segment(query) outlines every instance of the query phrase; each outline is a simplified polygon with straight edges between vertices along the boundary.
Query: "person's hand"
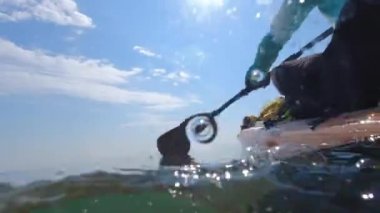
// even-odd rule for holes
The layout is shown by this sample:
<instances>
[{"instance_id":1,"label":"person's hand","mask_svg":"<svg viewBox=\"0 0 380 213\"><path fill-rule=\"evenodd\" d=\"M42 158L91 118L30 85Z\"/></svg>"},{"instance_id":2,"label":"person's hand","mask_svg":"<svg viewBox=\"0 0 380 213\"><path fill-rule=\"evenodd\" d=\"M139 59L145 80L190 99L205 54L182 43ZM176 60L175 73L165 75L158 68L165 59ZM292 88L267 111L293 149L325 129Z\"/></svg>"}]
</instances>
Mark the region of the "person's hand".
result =
<instances>
[{"instance_id":1,"label":"person's hand","mask_svg":"<svg viewBox=\"0 0 380 213\"><path fill-rule=\"evenodd\" d=\"M246 73L245 79L245 83L246 87L252 90L253 90L268 86L270 82L270 74L267 72L262 71L252 66L249 69Z\"/></svg>"}]
</instances>

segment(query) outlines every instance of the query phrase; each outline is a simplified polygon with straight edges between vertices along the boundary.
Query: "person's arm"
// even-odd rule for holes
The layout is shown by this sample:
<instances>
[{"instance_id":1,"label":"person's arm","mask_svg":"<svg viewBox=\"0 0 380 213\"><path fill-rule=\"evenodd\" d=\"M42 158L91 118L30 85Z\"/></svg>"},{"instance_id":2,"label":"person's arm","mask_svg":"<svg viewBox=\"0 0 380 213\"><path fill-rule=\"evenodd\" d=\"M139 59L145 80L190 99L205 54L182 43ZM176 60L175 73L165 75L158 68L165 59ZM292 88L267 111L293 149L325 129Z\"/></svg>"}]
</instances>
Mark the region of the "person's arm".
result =
<instances>
[{"instance_id":1,"label":"person's arm","mask_svg":"<svg viewBox=\"0 0 380 213\"><path fill-rule=\"evenodd\" d=\"M278 56L279 53L282 48L291 37L293 33L297 30L306 18L310 12L316 5L315 0L306 0L303 4L298 0L284 0L282 5L279 11L273 20L271 25L270 32L266 35L265 35L260 44L257 51L255 61L250 69L257 69L263 72L268 72L270 68Z\"/></svg>"}]
</instances>

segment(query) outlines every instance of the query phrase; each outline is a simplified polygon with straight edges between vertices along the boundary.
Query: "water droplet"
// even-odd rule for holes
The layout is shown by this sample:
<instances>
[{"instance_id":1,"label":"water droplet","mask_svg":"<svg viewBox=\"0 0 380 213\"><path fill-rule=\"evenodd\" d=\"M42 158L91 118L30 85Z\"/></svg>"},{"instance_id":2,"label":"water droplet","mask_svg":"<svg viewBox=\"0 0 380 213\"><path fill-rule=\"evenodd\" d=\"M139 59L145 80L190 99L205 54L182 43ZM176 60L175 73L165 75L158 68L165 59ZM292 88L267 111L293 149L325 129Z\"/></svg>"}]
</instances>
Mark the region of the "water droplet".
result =
<instances>
[{"instance_id":1,"label":"water droplet","mask_svg":"<svg viewBox=\"0 0 380 213\"><path fill-rule=\"evenodd\" d=\"M373 193L369 193L368 196L370 199L373 199L374 197Z\"/></svg>"},{"instance_id":2,"label":"water droplet","mask_svg":"<svg viewBox=\"0 0 380 213\"><path fill-rule=\"evenodd\" d=\"M169 194L173 195L172 196L176 195L177 191L172 189L168 189Z\"/></svg>"},{"instance_id":3,"label":"water droplet","mask_svg":"<svg viewBox=\"0 0 380 213\"><path fill-rule=\"evenodd\" d=\"M234 166L230 164L228 164L224 166L226 167L224 168L232 168Z\"/></svg>"},{"instance_id":4,"label":"water droplet","mask_svg":"<svg viewBox=\"0 0 380 213\"><path fill-rule=\"evenodd\" d=\"M259 12L256 13L256 18L259 19L261 17L261 13Z\"/></svg>"},{"instance_id":5,"label":"water droplet","mask_svg":"<svg viewBox=\"0 0 380 213\"><path fill-rule=\"evenodd\" d=\"M251 71L249 80L253 85L264 80L265 76L264 72L260 70L256 69Z\"/></svg>"},{"instance_id":6,"label":"water droplet","mask_svg":"<svg viewBox=\"0 0 380 213\"><path fill-rule=\"evenodd\" d=\"M377 142L380 138L380 136L378 135L370 135L370 137L368 139L369 142Z\"/></svg>"},{"instance_id":7,"label":"water droplet","mask_svg":"<svg viewBox=\"0 0 380 213\"><path fill-rule=\"evenodd\" d=\"M269 206L268 208L267 206L266 210L265 208L266 212L272 212L273 210L273 208Z\"/></svg>"},{"instance_id":8,"label":"water droplet","mask_svg":"<svg viewBox=\"0 0 380 213\"><path fill-rule=\"evenodd\" d=\"M363 171L366 170L371 170L376 169L377 165L376 167L376 162L374 160L367 158L363 158L365 159L361 159L355 163L355 166L359 169Z\"/></svg>"},{"instance_id":9,"label":"water droplet","mask_svg":"<svg viewBox=\"0 0 380 213\"><path fill-rule=\"evenodd\" d=\"M196 171L196 167L194 165L190 165L190 170L194 171L195 169Z\"/></svg>"},{"instance_id":10,"label":"water droplet","mask_svg":"<svg viewBox=\"0 0 380 213\"><path fill-rule=\"evenodd\" d=\"M269 165L272 162L271 155L267 148L261 147L258 146L258 147L251 148L249 153L248 151L247 162L249 163L245 164L245 165L257 168L265 167ZM245 160L244 162L246 162Z\"/></svg>"},{"instance_id":11,"label":"water droplet","mask_svg":"<svg viewBox=\"0 0 380 213\"><path fill-rule=\"evenodd\" d=\"M315 152L315 148L309 146L305 144L288 144L286 145L282 145L271 149L271 159L287 159L286 161L288 162L300 164L307 164L311 166L320 166L324 165L328 162L327 161L325 157L322 153L318 152Z\"/></svg>"},{"instance_id":12,"label":"water droplet","mask_svg":"<svg viewBox=\"0 0 380 213\"><path fill-rule=\"evenodd\" d=\"M370 200L374 199L374 194L372 193L363 193L361 196L363 200Z\"/></svg>"},{"instance_id":13,"label":"water droplet","mask_svg":"<svg viewBox=\"0 0 380 213\"><path fill-rule=\"evenodd\" d=\"M185 179L189 177L189 175L184 173L183 174L182 172L181 177Z\"/></svg>"},{"instance_id":14,"label":"water droplet","mask_svg":"<svg viewBox=\"0 0 380 213\"><path fill-rule=\"evenodd\" d=\"M212 177L215 179L218 175L215 173L213 173Z\"/></svg>"},{"instance_id":15,"label":"water droplet","mask_svg":"<svg viewBox=\"0 0 380 213\"><path fill-rule=\"evenodd\" d=\"M210 142L215 135L216 133L216 128L210 118L206 116L196 116L189 121L186 127L186 134L190 141L194 141L202 143L206 143Z\"/></svg>"},{"instance_id":16,"label":"water droplet","mask_svg":"<svg viewBox=\"0 0 380 213\"><path fill-rule=\"evenodd\" d=\"M225 179L229 180L231 177L231 176L230 172L226 171L225 174Z\"/></svg>"}]
</instances>

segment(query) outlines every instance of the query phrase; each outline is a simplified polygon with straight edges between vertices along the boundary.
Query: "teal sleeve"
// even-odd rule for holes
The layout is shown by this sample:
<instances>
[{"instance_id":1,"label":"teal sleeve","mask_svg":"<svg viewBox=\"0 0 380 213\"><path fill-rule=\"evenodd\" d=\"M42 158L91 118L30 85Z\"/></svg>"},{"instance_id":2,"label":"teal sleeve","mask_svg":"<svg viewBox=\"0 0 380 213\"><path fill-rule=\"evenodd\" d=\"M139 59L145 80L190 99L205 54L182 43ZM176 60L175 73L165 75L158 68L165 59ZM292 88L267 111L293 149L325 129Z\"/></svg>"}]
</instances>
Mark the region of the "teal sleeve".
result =
<instances>
[{"instance_id":1,"label":"teal sleeve","mask_svg":"<svg viewBox=\"0 0 380 213\"><path fill-rule=\"evenodd\" d=\"M338 18L343 7L347 2L347 0L321 0L318 4L318 8L323 15L333 24L335 24Z\"/></svg>"},{"instance_id":2,"label":"teal sleeve","mask_svg":"<svg viewBox=\"0 0 380 213\"><path fill-rule=\"evenodd\" d=\"M253 69L258 69L265 72L269 71L270 68L278 56L279 53L283 46L282 44L277 44L279 43L274 42L273 37L271 34L267 34L262 40L257 51L255 61L253 65Z\"/></svg>"},{"instance_id":3,"label":"teal sleeve","mask_svg":"<svg viewBox=\"0 0 380 213\"><path fill-rule=\"evenodd\" d=\"M291 1L284 0L282 5L279 11L272 21L271 26L270 32L266 34L260 43L257 51L254 63L252 66L253 68L268 72L270 68L274 62L277 58L280 51L286 43L291 37L294 32L299 28L310 12L313 8L317 6L314 0L305 1L304 3L299 3L301 2L295 0Z\"/></svg>"}]
</instances>

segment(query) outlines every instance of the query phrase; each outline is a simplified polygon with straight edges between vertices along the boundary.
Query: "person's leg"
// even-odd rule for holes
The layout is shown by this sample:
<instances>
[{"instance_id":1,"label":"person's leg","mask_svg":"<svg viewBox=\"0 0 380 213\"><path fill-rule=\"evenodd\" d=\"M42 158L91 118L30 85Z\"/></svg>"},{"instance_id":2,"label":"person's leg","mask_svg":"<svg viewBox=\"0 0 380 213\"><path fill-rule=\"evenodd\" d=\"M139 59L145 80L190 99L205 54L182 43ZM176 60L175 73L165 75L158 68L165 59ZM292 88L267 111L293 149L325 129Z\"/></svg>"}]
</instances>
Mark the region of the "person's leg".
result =
<instances>
[{"instance_id":1,"label":"person's leg","mask_svg":"<svg viewBox=\"0 0 380 213\"><path fill-rule=\"evenodd\" d=\"M317 3L319 11L332 23L336 23L342 9L345 5L347 1L348 0L317 0Z\"/></svg>"},{"instance_id":2,"label":"person's leg","mask_svg":"<svg viewBox=\"0 0 380 213\"><path fill-rule=\"evenodd\" d=\"M328 69L322 71L321 75L324 81L321 85L321 92L325 94L323 101L325 105L330 107L339 112L343 112L363 109L377 106L377 103L380 97L380 70L378 70L378 65L380 61L379 53L380 49L380 1L364 0L352 0L347 3L340 16L338 24L333 36L332 40L324 52L323 56L329 65Z\"/></svg>"},{"instance_id":3,"label":"person's leg","mask_svg":"<svg viewBox=\"0 0 380 213\"><path fill-rule=\"evenodd\" d=\"M320 83L321 81L319 73L321 69L325 69L325 64L320 54L306 57L296 60L285 62L271 71L271 75L272 81L280 93L285 96L286 102L293 117L298 119L316 117L323 115L323 107L320 103L321 94L320 89Z\"/></svg>"},{"instance_id":4,"label":"person's leg","mask_svg":"<svg viewBox=\"0 0 380 213\"><path fill-rule=\"evenodd\" d=\"M302 118L319 116L326 117L340 113L363 109L372 107L376 107L380 97L380 71L377 67L380 62L380 18L380 1L373 1L378 3L370 4L371 0L352 0L346 5L341 14L337 28L330 43L322 55L317 55L283 63L272 71L272 81L282 95L283 94L290 103L296 118Z\"/></svg>"}]
</instances>

